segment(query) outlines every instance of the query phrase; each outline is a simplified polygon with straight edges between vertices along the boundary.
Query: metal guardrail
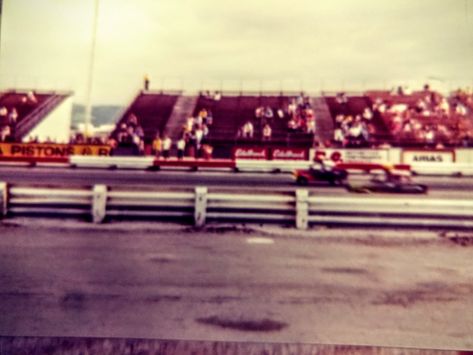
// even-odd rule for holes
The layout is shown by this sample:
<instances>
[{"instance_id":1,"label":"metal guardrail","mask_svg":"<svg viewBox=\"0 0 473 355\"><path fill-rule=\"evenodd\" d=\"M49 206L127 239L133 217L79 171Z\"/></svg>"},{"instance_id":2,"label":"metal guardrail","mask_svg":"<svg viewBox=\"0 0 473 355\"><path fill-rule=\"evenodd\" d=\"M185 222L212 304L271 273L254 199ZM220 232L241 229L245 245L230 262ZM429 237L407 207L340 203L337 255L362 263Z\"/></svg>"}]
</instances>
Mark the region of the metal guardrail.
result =
<instances>
[{"instance_id":1,"label":"metal guardrail","mask_svg":"<svg viewBox=\"0 0 473 355\"><path fill-rule=\"evenodd\" d=\"M300 189L294 193L264 194L246 194L215 192L209 192L206 187L197 187L193 190L181 191L138 191L114 189L103 185L96 185L91 188L80 187L72 189L49 187L33 187L9 186L5 183L0 183L0 217L17 216L47 216L84 218L96 223L121 219L156 219L165 220L174 219L192 223L201 228L207 221L226 222L246 222L292 224L299 229L305 229L314 224L402 227L429 227L473 229L473 201L466 200L407 198L398 199L349 197L320 197L309 194L308 190Z\"/></svg>"}]
</instances>

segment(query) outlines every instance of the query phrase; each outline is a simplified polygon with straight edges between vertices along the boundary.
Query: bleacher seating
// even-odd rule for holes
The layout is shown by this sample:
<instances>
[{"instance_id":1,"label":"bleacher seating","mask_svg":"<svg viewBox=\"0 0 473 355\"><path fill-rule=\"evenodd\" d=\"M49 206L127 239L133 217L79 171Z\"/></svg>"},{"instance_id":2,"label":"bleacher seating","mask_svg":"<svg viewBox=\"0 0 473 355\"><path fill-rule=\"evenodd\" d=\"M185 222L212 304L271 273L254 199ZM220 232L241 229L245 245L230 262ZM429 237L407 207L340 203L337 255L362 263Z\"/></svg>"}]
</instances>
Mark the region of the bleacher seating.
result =
<instances>
[{"instance_id":1,"label":"bleacher seating","mask_svg":"<svg viewBox=\"0 0 473 355\"><path fill-rule=\"evenodd\" d=\"M212 97L208 97L204 95L199 96L194 112L195 117L202 108L210 109L213 116L213 123L206 141L214 147L214 156L221 157L229 157L232 147L236 145L243 146L259 146L264 145L268 147L274 146L299 147L311 148L313 140L313 135L304 133L289 133L287 127L289 118L285 112L285 118L280 118L276 115L278 109L286 110L290 100L298 95L298 92L292 95L284 94L271 94L223 93L220 99L216 101ZM270 141L262 142L262 128L259 119L255 118L255 111L257 107L265 107L269 106L273 111L274 116L270 123L272 131L272 137ZM254 128L254 139L238 138L239 129L248 121L252 121Z\"/></svg>"},{"instance_id":2,"label":"bleacher seating","mask_svg":"<svg viewBox=\"0 0 473 355\"><path fill-rule=\"evenodd\" d=\"M126 121L130 114L134 114L138 120L138 124L143 128L144 134L144 140L146 145L150 144L158 132L162 133L168 121L174 106L181 92L170 92L166 93L162 92L154 92L146 91L138 94L132 103L119 119L117 125L118 128L121 123ZM112 135L116 133L116 129L112 134Z\"/></svg>"},{"instance_id":3,"label":"bleacher seating","mask_svg":"<svg viewBox=\"0 0 473 355\"><path fill-rule=\"evenodd\" d=\"M13 141L21 141L21 139L54 109L60 102L72 93L42 92L34 92L34 97L36 98L36 102L32 102L26 99L27 95L27 91L18 91L10 90L0 94L0 108L5 107L9 113L15 108L18 114L16 121L15 127L13 127ZM7 125L10 123L7 115L0 123L0 131Z\"/></svg>"},{"instance_id":4,"label":"bleacher seating","mask_svg":"<svg viewBox=\"0 0 473 355\"><path fill-rule=\"evenodd\" d=\"M326 101L334 122L337 115L350 115L354 117L357 115L362 115L364 110L372 107L372 102L369 96L359 95L350 95L346 96L347 101L346 104L339 103L335 95L325 96ZM371 143L374 144L392 139L392 136L389 131L388 127L382 118L378 115L374 114L371 123L373 124L375 131L370 139Z\"/></svg>"}]
</instances>

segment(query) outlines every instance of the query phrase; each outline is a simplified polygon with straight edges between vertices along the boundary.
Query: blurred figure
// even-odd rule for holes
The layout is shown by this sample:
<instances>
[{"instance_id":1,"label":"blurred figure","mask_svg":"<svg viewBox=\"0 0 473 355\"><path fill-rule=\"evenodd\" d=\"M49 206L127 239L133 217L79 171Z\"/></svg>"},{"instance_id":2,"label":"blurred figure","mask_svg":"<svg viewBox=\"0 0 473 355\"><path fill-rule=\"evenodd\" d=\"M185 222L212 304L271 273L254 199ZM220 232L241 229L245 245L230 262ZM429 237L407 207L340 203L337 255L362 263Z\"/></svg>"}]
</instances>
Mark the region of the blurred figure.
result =
<instances>
[{"instance_id":1,"label":"blurred figure","mask_svg":"<svg viewBox=\"0 0 473 355\"><path fill-rule=\"evenodd\" d=\"M165 159L169 158L172 141L167 135L165 135L162 141L162 154Z\"/></svg>"},{"instance_id":2,"label":"blurred figure","mask_svg":"<svg viewBox=\"0 0 473 355\"><path fill-rule=\"evenodd\" d=\"M160 157L161 155L162 147L163 143L159 134L160 133L158 133L152 143L152 150L153 154L157 157Z\"/></svg>"}]
</instances>

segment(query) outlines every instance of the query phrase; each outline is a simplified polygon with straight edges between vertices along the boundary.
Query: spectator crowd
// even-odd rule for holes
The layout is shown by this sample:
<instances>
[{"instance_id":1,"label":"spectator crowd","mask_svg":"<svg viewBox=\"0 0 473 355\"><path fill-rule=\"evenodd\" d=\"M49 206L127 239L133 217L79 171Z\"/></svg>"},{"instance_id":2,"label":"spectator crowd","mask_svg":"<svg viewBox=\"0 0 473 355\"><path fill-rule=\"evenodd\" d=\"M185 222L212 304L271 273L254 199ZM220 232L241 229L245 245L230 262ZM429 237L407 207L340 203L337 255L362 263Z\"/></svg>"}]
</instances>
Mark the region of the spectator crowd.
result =
<instances>
[{"instance_id":1,"label":"spectator crowd","mask_svg":"<svg viewBox=\"0 0 473 355\"><path fill-rule=\"evenodd\" d=\"M336 115L333 141L335 145L344 147L377 146L381 145L386 146L396 145L401 146L423 146L429 148L442 148L446 146L467 146L471 143L473 128L472 121L473 95L467 90L459 90L449 97L445 97L425 85L422 91L411 92L408 88L399 87L390 92L377 92L372 94L368 93L369 101L362 112L350 112L348 105L350 99L343 93L336 95L336 101L342 108L347 106L347 109Z\"/></svg>"},{"instance_id":2,"label":"spectator crowd","mask_svg":"<svg viewBox=\"0 0 473 355\"><path fill-rule=\"evenodd\" d=\"M277 107L273 107L261 105L255 108L253 118L247 119L237 132L237 138L250 139L260 138L263 141L271 141L273 138L273 132L275 128L284 127L284 133L302 133L315 134L316 130L316 117L309 98L301 93L299 96L291 98L287 103ZM260 132L257 138L255 131Z\"/></svg>"}]
</instances>

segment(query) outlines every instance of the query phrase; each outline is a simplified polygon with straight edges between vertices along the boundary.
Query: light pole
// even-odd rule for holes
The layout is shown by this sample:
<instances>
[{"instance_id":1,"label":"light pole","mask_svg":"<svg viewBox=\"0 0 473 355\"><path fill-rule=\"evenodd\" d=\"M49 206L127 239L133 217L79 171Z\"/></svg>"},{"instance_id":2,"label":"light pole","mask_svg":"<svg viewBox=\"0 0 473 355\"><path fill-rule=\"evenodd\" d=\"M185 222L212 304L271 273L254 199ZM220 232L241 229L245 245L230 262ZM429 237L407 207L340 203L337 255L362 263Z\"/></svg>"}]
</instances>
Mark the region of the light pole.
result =
<instances>
[{"instance_id":1,"label":"light pole","mask_svg":"<svg viewBox=\"0 0 473 355\"><path fill-rule=\"evenodd\" d=\"M97 30L99 11L99 0L94 0L95 6L94 5L93 22L92 31L91 48L89 61L88 76L86 97L85 120L85 129L84 133L87 138L89 135L89 127L91 123L92 113L92 93L93 79L95 59L95 52L96 44Z\"/></svg>"}]
</instances>

